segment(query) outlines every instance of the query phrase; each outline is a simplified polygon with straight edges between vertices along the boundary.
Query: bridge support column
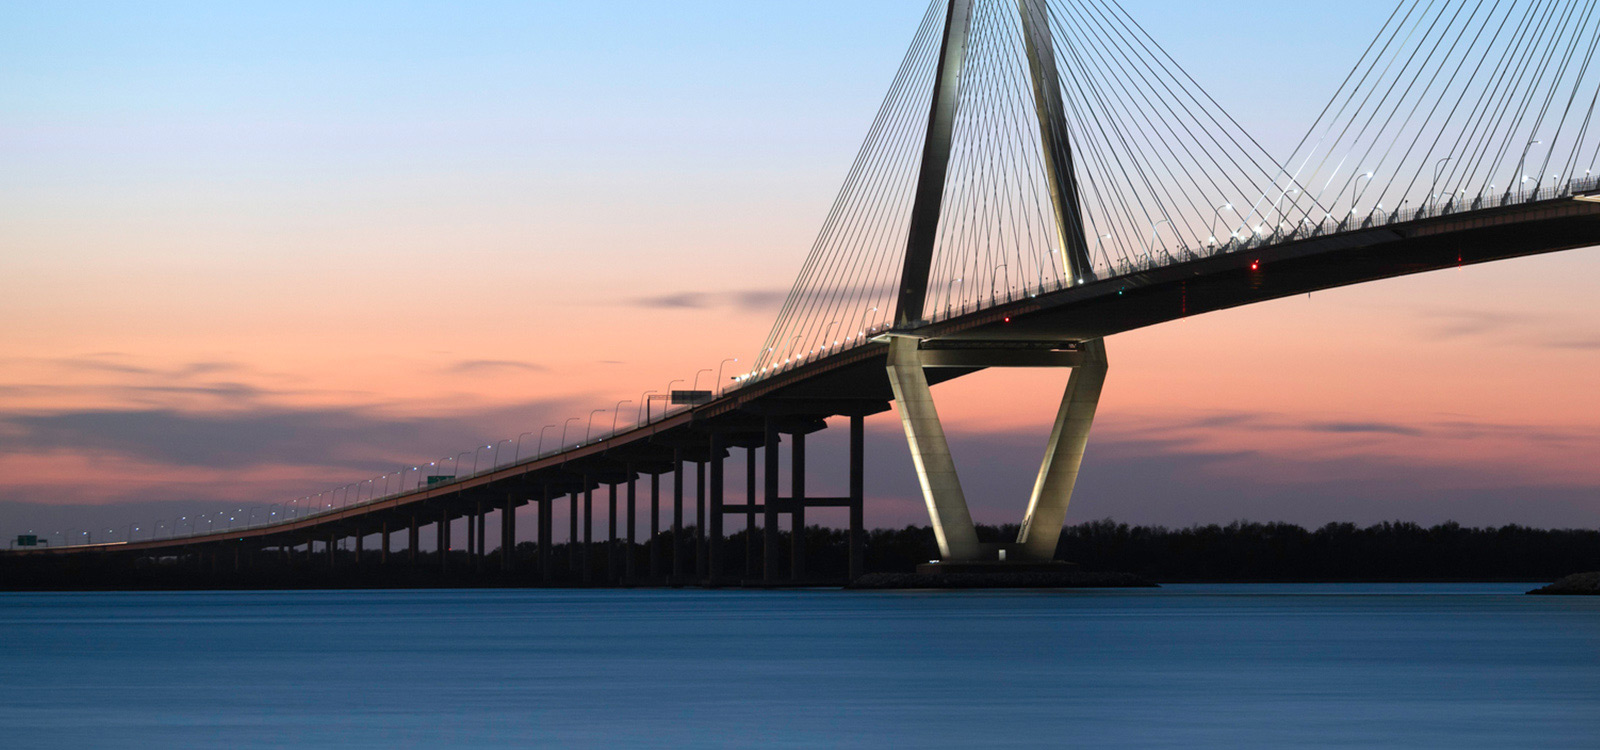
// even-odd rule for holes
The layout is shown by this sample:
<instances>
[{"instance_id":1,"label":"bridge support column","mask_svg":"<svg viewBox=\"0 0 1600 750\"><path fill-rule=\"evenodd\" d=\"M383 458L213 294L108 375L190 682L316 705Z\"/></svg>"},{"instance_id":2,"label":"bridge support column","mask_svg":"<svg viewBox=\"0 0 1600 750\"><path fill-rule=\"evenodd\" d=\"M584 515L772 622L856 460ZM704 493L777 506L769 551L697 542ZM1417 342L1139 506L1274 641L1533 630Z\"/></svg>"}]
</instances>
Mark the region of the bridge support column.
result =
<instances>
[{"instance_id":1,"label":"bridge support column","mask_svg":"<svg viewBox=\"0 0 1600 750\"><path fill-rule=\"evenodd\" d=\"M440 519L437 524L437 548L441 572L447 571L450 545L450 521L448 509L440 509Z\"/></svg>"},{"instance_id":2,"label":"bridge support column","mask_svg":"<svg viewBox=\"0 0 1600 750\"><path fill-rule=\"evenodd\" d=\"M1103 341L1098 339L1084 343L1084 362L1074 368L1052 429L1046 451L1017 540L1020 556L1034 560L1049 560L1053 559L1108 369Z\"/></svg>"},{"instance_id":3,"label":"bridge support column","mask_svg":"<svg viewBox=\"0 0 1600 750\"><path fill-rule=\"evenodd\" d=\"M593 562L592 551L593 521L592 504L592 492L593 488L590 483L590 478L586 475L584 479L584 485L582 505L583 520L581 564L582 562L581 581L587 585L592 583Z\"/></svg>"},{"instance_id":4,"label":"bridge support column","mask_svg":"<svg viewBox=\"0 0 1600 750\"><path fill-rule=\"evenodd\" d=\"M673 508L673 517L671 535L671 570L670 583L674 586L681 586L684 571L683 538L682 532L684 509L684 466L683 449L674 447Z\"/></svg>"},{"instance_id":5,"label":"bridge support column","mask_svg":"<svg viewBox=\"0 0 1600 750\"><path fill-rule=\"evenodd\" d=\"M579 504L579 492L569 493L569 506L568 567L569 574L575 579L579 573L579 555L578 532Z\"/></svg>"},{"instance_id":6,"label":"bridge support column","mask_svg":"<svg viewBox=\"0 0 1600 750\"><path fill-rule=\"evenodd\" d=\"M923 368L919 338L907 336L898 336L891 339L887 368L896 403L942 559L947 560L977 560L980 555L978 539Z\"/></svg>"},{"instance_id":7,"label":"bridge support column","mask_svg":"<svg viewBox=\"0 0 1600 750\"><path fill-rule=\"evenodd\" d=\"M865 542L864 519L864 417L860 415L851 415L850 421L849 484L849 525L848 540L849 550L848 575L851 582L864 573L864 552Z\"/></svg>"},{"instance_id":8,"label":"bridge support column","mask_svg":"<svg viewBox=\"0 0 1600 750\"><path fill-rule=\"evenodd\" d=\"M515 512L517 505L515 500L509 493L502 509L500 559L502 571L512 571L515 566Z\"/></svg>"},{"instance_id":9,"label":"bridge support column","mask_svg":"<svg viewBox=\"0 0 1600 750\"><path fill-rule=\"evenodd\" d=\"M766 583L776 583L779 558L779 551L777 542L779 461L778 446L779 440L778 425L772 417L765 419L763 458L764 463L763 480L764 487L763 508L763 552L762 581Z\"/></svg>"},{"instance_id":10,"label":"bridge support column","mask_svg":"<svg viewBox=\"0 0 1600 750\"><path fill-rule=\"evenodd\" d=\"M636 523L636 476L631 462L625 469L628 477L626 493L626 542L623 574L625 583L630 586L636 583L635 561Z\"/></svg>"},{"instance_id":11,"label":"bridge support column","mask_svg":"<svg viewBox=\"0 0 1600 750\"><path fill-rule=\"evenodd\" d=\"M385 520L381 525L381 540L380 565L388 565L391 543L391 530L389 521Z\"/></svg>"},{"instance_id":12,"label":"bridge support column","mask_svg":"<svg viewBox=\"0 0 1600 750\"><path fill-rule=\"evenodd\" d=\"M364 537L358 527L354 533L355 564L359 567L363 554L363 547Z\"/></svg>"},{"instance_id":13,"label":"bridge support column","mask_svg":"<svg viewBox=\"0 0 1600 750\"><path fill-rule=\"evenodd\" d=\"M806 517L805 512L806 493L805 488L805 434L798 431L791 435L791 553L790 580L798 583L804 576L806 559L805 538Z\"/></svg>"},{"instance_id":14,"label":"bridge support column","mask_svg":"<svg viewBox=\"0 0 1600 750\"><path fill-rule=\"evenodd\" d=\"M746 510L745 543L745 580L752 581L757 580L756 527L757 487L757 467L754 446L745 448L746 468L746 489L745 498Z\"/></svg>"},{"instance_id":15,"label":"bridge support column","mask_svg":"<svg viewBox=\"0 0 1600 750\"><path fill-rule=\"evenodd\" d=\"M542 497L538 504L537 523L537 543L540 567L540 575L543 582L549 584L553 582L553 517L551 488L545 483L542 487Z\"/></svg>"},{"instance_id":16,"label":"bridge support column","mask_svg":"<svg viewBox=\"0 0 1600 750\"><path fill-rule=\"evenodd\" d=\"M606 569L608 582L614 584L618 582L620 574L618 562L618 498L617 485L613 483L608 485L608 521L607 564Z\"/></svg>"},{"instance_id":17,"label":"bridge support column","mask_svg":"<svg viewBox=\"0 0 1600 750\"><path fill-rule=\"evenodd\" d=\"M723 574L724 496L724 435L714 432L710 437L710 488L709 544L705 556L707 561L705 578L707 585L714 587L720 585Z\"/></svg>"},{"instance_id":18,"label":"bridge support column","mask_svg":"<svg viewBox=\"0 0 1600 750\"><path fill-rule=\"evenodd\" d=\"M706 533L707 489L706 485L707 461L696 461L696 520L694 538L694 556L696 576L697 581L704 582L708 573L708 565L706 543Z\"/></svg>"},{"instance_id":19,"label":"bridge support column","mask_svg":"<svg viewBox=\"0 0 1600 750\"><path fill-rule=\"evenodd\" d=\"M464 517L466 528L466 550L469 566L475 562L476 556L475 554L476 546L475 521L476 515L469 510Z\"/></svg>"},{"instance_id":20,"label":"bridge support column","mask_svg":"<svg viewBox=\"0 0 1600 750\"><path fill-rule=\"evenodd\" d=\"M887 371L943 561L959 562L998 558L1000 553L1011 552L1013 560L1051 560L1055 550L1107 370L1104 343L1098 339L1084 342L1074 351L1022 351L1005 354L991 350L949 351L923 351L916 336L892 336ZM927 366L979 367L994 366L1065 366L1073 367L1017 542L1012 545L983 545L979 543L923 368Z\"/></svg>"},{"instance_id":21,"label":"bridge support column","mask_svg":"<svg viewBox=\"0 0 1600 750\"><path fill-rule=\"evenodd\" d=\"M659 584L661 580L661 563L659 547L660 537L660 473L651 473L650 478L650 539L648 543L649 549L649 576L652 584Z\"/></svg>"},{"instance_id":22,"label":"bridge support column","mask_svg":"<svg viewBox=\"0 0 1600 750\"><path fill-rule=\"evenodd\" d=\"M327 554L329 567L332 568L336 566L337 537L334 533L330 533L327 542Z\"/></svg>"},{"instance_id":23,"label":"bridge support column","mask_svg":"<svg viewBox=\"0 0 1600 750\"><path fill-rule=\"evenodd\" d=\"M474 569L481 572L487 554L486 549L486 513L481 500L477 504L477 525L476 529L477 543L477 554L474 565Z\"/></svg>"},{"instance_id":24,"label":"bridge support column","mask_svg":"<svg viewBox=\"0 0 1600 750\"><path fill-rule=\"evenodd\" d=\"M409 561L412 565L416 564L418 560L419 542L420 538L419 529L419 520L417 515L413 514L409 523L408 546L407 552Z\"/></svg>"}]
</instances>

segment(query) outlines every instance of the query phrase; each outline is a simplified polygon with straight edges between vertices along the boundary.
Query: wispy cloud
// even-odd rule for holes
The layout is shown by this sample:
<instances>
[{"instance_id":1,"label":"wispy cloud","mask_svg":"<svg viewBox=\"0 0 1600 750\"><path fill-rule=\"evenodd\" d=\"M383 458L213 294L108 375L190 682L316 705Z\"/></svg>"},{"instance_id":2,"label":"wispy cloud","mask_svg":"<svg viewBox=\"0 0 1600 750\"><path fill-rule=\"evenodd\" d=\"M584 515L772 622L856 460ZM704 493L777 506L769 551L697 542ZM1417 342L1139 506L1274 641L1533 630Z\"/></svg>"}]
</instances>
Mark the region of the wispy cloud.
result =
<instances>
[{"instance_id":1,"label":"wispy cloud","mask_svg":"<svg viewBox=\"0 0 1600 750\"><path fill-rule=\"evenodd\" d=\"M456 363L446 368L446 372L461 374L500 370L518 370L530 372L542 372L548 369L543 366L528 362L508 360L481 360L467 360Z\"/></svg>"},{"instance_id":2,"label":"wispy cloud","mask_svg":"<svg viewBox=\"0 0 1600 750\"><path fill-rule=\"evenodd\" d=\"M632 306L655 309L703 309L728 307L745 311L769 310L778 306L787 292L783 290L768 289L764 290L744 290L721 292L684 292L633 299L628 303Z\"/></svg>"}]
</instances>

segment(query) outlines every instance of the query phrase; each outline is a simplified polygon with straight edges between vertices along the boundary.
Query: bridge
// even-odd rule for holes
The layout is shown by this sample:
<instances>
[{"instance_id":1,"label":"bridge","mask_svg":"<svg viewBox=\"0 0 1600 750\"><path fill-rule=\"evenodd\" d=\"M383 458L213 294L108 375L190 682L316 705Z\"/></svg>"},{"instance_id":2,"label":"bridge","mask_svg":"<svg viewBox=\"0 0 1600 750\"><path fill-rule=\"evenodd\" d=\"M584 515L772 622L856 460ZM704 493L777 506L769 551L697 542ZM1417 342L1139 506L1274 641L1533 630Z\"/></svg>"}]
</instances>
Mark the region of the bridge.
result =
<instances>
[{"instance_id":1,"label":"bridge","mask_svg":"<svg viewBox=\"0 0 1600 750\"><path fill-rule=\"evenodd\" d=\"M451 524L466 519L465 555L438 554L435 565L486 568L488 517L497 515L498 567L514 567L517 508L535 505L538 577L547 582L722 585L807 580L806 548L795 533L784 546L780 529L805 529L808 508L849 508L849 575L864 571L864 417L894 409L901 419L944 565L1040 563L1052 559L1109 367L1108 336L1207 312L1380 279L1600 244L1600 134L1590 127L1600 90L1592 62L1600 36L1596 1L1400 2L1293 152L1277 159L1258 143L1114 0L933 0L767 341L731 379L674 393L664 413L645 408L634 424L561 444L546 451L542 430L328 491L156 534L22 548L9 554L191 561L215 568L278 554L297 565L336 564L335 551L348 542L358 564L416 563L424 528L438 550L452 550ZM930 386L1000 366L1071 368L1031 497L1019 499L1021 531L1012 543L979 542ZM840 417L849 422L848 492L835 498L807 493L806 438ZM746 529L743 571L728 570L727 521ZM567 505L566 559L556 559L556 504ZM637 560L639 515L649 528L646 559ZM608 531L595 539L597 491ZM780 480L782 450L789 451L787 487Z\"/></svg>"}]
</instances>

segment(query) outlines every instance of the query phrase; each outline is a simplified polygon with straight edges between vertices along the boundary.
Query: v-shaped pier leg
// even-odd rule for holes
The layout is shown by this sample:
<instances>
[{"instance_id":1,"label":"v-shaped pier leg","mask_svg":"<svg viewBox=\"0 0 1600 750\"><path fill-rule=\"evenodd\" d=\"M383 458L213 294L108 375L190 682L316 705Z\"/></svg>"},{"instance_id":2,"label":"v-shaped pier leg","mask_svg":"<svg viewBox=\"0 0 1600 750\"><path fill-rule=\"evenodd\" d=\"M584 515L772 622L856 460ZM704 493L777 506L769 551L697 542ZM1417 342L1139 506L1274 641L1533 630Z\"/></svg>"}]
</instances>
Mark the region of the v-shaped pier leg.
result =
<instances>
[{"instance_id":1,"label":"v-shaped pier leg","mask_svg":"<svg viewBox=\"0 0 1600 750\"><path fill-rule=\"evenodd\" d=\"M996 552L1011 551L1015 562L1052 560L1078 473L1108 367L1103 341L1098 339L1080 344L1075 352L1011 352L984 350L957 353L923 350L916 336L891 336L887 364L889 377L943 562L966 562L1002 558ZM1056 418L1017 542L1013 545L983 545L978 542L975 529L923 368L931 366L991 367L996 366L1071 366L1073 370Z\"/></svg>"},{"instance_id":2,"label":"v-shaped pier leg","mask_svg":"<svg viewBox=\"0 0 1600 750\"><path fill-rule=\"evenodd\" d=\"M926 503L942 559L963 561L979 559L981 552L975 530L924 370L918 337L896 336L891 339L887 368L896 403Z\"/></svg>"},{"instance_id":3,"label":"v-shaped pier leg","mask_svg":"<svg viewBox=\"0 0 1600 750\"><path fill-rule=\"evenodd\" d=\"M1083 344L1083 360L1072 372L1047 445L1046 451L1018 537L1019 557L1047 561L1053 559L1108 369L1103 340L1097 339Z\"/></svg>"}]
</instances>

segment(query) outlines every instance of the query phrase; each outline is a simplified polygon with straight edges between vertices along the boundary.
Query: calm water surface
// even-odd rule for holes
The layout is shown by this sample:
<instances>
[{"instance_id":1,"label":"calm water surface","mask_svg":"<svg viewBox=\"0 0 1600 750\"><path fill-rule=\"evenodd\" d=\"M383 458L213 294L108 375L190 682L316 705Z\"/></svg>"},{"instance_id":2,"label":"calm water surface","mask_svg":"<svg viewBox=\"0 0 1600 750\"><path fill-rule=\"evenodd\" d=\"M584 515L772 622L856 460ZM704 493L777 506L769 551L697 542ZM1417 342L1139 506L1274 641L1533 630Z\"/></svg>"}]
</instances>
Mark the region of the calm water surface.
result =
<instances>
[{"instance_id":1,"label":"calm water surface","mask_svg":"<svg viewBox=\"0 0 1600 750\"><path fill-rule=\"evenodd\" d=\"M1527 585L1172 586L1151 591L858 593L831 591L741 592L450 591L0 594L0 747L325 747L736 746L1451 747L1600 747L1600 599L1526 597Z\"/></svg>"}]
</instances>

